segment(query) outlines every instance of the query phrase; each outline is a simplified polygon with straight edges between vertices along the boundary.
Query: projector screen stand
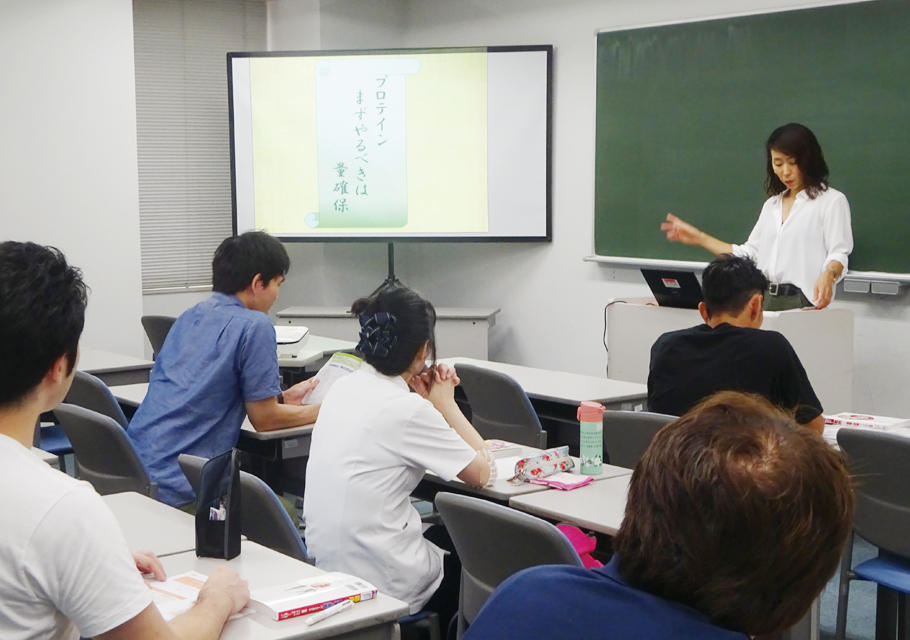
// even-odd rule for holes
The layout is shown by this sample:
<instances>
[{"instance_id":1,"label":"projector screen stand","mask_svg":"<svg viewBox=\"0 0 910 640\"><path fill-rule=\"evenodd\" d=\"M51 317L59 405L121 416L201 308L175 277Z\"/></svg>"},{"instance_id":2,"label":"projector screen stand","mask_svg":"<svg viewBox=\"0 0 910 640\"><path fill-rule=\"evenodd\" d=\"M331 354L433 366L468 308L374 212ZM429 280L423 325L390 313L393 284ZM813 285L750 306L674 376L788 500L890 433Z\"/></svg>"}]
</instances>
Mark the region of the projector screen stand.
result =
<instances>
[{"instance_id":1,"label":"projector screen stand","mask_svg":"<svg viewBox=\"0 0 910 640\"><path fill-rule=\"evenodd\" d=\"M376 289L371 294L371 296L375 295L385 289L405 286L395 275L394 268L394 247L393 243L388 243L388 275L384 282Z\"/></svg>"}]
</instances>

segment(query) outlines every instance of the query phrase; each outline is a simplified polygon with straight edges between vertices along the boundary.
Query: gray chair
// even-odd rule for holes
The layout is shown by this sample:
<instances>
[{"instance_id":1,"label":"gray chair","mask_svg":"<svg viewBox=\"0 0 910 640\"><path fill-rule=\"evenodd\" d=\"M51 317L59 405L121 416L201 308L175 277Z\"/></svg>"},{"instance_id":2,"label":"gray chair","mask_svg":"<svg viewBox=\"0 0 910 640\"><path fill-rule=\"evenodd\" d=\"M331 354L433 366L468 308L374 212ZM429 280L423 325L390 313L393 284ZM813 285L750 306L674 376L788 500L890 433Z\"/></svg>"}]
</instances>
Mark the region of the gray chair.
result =
<instances>
[{"instance_id":1,"label":"gray chair","mask_svg":"<svg viewBox=\"0 0 910 640\"><path fill-rule=\"evenodd\" d=\"M128 421L122 409L106 384L96 377L84 372L76 371L72 385L64 401L66 403L82 407L112 418L125 430L128 426Z\"/></svg>"},{"instance_id":2,"label":"gray chair","mask_svg":"<svg viewBox=\"0 0 910 640\"><path fill-rule=\"evenodd\" d=\"M156 499L157 493L157 484L151 480L123 427L112 418L76 405L62 404L53 410L60 424L72 444L77 463L78 477L91 483L99 494L104 495L128 491L134 491Z\"/></svg>"},{"instance_id":3,"label":"gray chair","mask_svg":"<svg viewBox=\"0 0 910 640\"><path fill-rule=\"evenodd\" d=\"M553 525L534 516L480 499L452 493L439 492L436 497L436 506L450 535L462 564L462 572L458 618L458 638L464 634L468 626L476 617L486 600L499 584L515 573L529 567L547 564L561 564L582 567L582 562L568 539Z\"/></svg>"},{"instance_id":4,"label":"gray chair","mask_svg":"<svg viewBox=\"0 0 910 640\"><path fill-rule=\"evenodd\" d=\"M674 416L649 412L615 411L604 411L603 420L603 462L612 465L631 469L635 467L649 445L653 437L663 426L676 419Z\"/></svg>"},{"instance_id":5,"label":"gray chair","mask_svg":"<svg viewBox=\"0 0 910 640\"><path fill-rule=\"evenodd\" d=\"M241 472L241 533L252 541L301 561L313 564L313 559L307 554L305 544L284 507L275 494L261 479L245 472ZM207 459L187 454L181 454L178 458L178 462L194 491L198 491L202 468Z\"/></svg>"},{"instance_id":6,"label":"gray chair","mask_svg":"<svg viewBox=\"0 0 910 640\"><path fill-rule=\"evenodd\" d=\"M853 542L852 534L846 546L841 566L835 638L841 640L845 638L849 584L854 578L877 582L876 638L894 638L898 628L905 630L899 637L910 637L910 623L907 618L910 608L910 496L910 438L888 433L857 429L841 429L837 435L838 444L848 459L855 482L856 507L853 531L872 544L879 548L879 557L866 561L851 569Z\"/></svg>"},{"instance_id":7,"label":"gray chair","mask_svg":"<svg viewBox=\"0 0 910 640\"><path fill-rule=\"evenodd\" d=\"M471 408L473 426L484 439L499 439L523 445L545 449L547 434L542 428L536 412L530 402L527 395L518 383L507 375L487 369L464 364L457 364L456 371Z\"/></svg>"},{"instance_id":8,"label":"gray chair","mask_svg":"<svg viewBox=\"0 0 910 640\"><path fill-rule=\"evenodd\" d=\"M176 317L151 315L141 316L141 321L152 347L153 353L153 359L155 359L163 346L170 330L176 319Z\"/></svg>"}]
</instances>

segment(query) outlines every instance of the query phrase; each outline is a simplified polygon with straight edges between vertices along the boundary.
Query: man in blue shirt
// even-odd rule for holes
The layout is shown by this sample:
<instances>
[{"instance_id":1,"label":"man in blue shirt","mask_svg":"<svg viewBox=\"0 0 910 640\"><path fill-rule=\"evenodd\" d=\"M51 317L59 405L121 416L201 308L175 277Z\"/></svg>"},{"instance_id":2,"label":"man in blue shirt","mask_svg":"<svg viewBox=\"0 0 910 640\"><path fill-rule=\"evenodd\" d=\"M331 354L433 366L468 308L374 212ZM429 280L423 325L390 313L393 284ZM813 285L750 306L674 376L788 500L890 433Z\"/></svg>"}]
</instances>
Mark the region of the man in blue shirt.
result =
<instances>
[{"instance_id":1,"label":"man in blue shirt","mask_svg":"<svg viewBox=\"0 0 910 640\"><path fill-rule=\"evenodd\" d=\"M177 508L194 502L195 496L176 459L185 452L208 459L235 447L245 415L259 432L314 423L319 405L300 405L301 397L316 384L312 378L282 392L279 384L276 333L268 314L291 263L281 242L263 232L250 232L224 240L217 250L213 260L213 296L184 312L174 323L153 367L147 395L130 423L128 433L152 479L159 484L159 500Z\"/></svg>"},{"instance_id":2,"label":"man in blue shirt","mask_svg":"<svg viewBox=\"0 0 910 640\"><path fill-rule=\"evenodd\" d=\"M465 640L512 640L516 638L602 638L606 640L740 640L779 633L798 623L836 569L852 522L854 502L849 473L839 455L821 439L761 397L726 390L707 399L657 434L631 477L624 521L612 544L616 553L608 566L594 570L565 566L540 566L520 572L500 585L468 629Z\"/></svg>"}]
</instances>

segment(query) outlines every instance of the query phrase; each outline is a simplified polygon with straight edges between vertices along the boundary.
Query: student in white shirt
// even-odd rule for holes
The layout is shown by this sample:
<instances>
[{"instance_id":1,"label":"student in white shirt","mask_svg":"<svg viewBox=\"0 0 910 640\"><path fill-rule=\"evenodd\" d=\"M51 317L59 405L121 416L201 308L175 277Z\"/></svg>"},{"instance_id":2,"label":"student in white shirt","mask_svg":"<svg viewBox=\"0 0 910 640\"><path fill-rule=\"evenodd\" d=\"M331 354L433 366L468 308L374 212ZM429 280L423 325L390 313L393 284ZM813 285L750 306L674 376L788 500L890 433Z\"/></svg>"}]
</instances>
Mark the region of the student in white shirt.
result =
<instances>
[{"instance_id":1,"label":"student in white shirt","mask_svg":"<svg viewBox=\"0 0 910 640\"><path fill-rule=\"evenodd\" d=\"M426 608L439 614L443 631L457 608L460 566L454 553L444 558L444 546L453 551L443 527L433 527L423 536L420 517L408 498L428 469L446 480L458 479L480 488L495 480L495 464L485 443L454 402L454 389L459 381L452 370L441 365L427 367L426 360L435 361L434 327L436 314L431 304L411 289L401 287L382 290L372 298L358 300L351 308L362 324L358 349L366 362L359 370L335 383L327 393L314 429L307 469L304 508L307 547L321 569L350 573L370 581L381 591L409 603L412 614Z\"/></svg>"},{"instance_id":2,"label":"student in white shirt","mask_svg":"<svg viewBox=\"0 0 910 640\"><path fill-rule=\"evenodd\" d=\"M853 248L850 208L845 195L828 186L828 168L815 135L803 125L791 123L774 130L766 143L767 175L765 186L769 199L765 202L757 222L746 243L742 245L733 245L710 236L671 214L661 226L669 240L700 246L717 255L729 253L752 258L771 281L770 295L765 297L765 309L773 311L811 306L824 309L833 299L835 283L841 279L848 266L848 257Z\"/></svg>"},{"instance_id":3,"label":"student in white shirt","mask_svg":"<svg viewBox=\"0 0 910 640\"><path fill-rule=\"evenodd\" d=\"M51 468L29 450L40 414L53 409L63 400L71 384L78 359L78 341L83 328L87 291L78 269L69 266L61 252L31 243L0 242L0 514L0 637L4 640L70 640L82 636L106 640L216 640L226 619L247 604L249 589L236 573L223 567L214 570L199 594L199 602L190 611L165 624L139 571L154 574L157 579L166 579L162 565L151 552L130 553L113 514L90 485Z\"/></svg>"}]
</instances>

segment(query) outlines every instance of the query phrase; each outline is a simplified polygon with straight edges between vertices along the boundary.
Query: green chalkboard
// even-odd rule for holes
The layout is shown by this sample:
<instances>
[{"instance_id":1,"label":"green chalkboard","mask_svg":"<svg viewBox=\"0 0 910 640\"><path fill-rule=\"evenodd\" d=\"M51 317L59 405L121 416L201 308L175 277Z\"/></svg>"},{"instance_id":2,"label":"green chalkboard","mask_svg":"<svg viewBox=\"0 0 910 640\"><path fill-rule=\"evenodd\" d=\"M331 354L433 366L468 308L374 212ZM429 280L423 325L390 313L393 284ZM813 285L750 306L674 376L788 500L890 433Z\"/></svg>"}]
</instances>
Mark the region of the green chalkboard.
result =
<instances>
[{"instance_id":1,"label":"green chalkboard","mask_svg":"<svg viewBox=\"0 0 910 640\"><path fill-rule=\"evenodd\" d=\"M831 186L845 193L851 205L855 246L850 265L852 270L910 273L910 1L880 0L851 4L602 33L597 36L597 88L595 186L595 251L600 256L707 261L711 256L701 249L668 242L658 226L669 211L727 242L744 243L766 198L762 187L765 176L764 142L775 127L788 122L800 122L816 132L829 165Z\"/></svg>"}]
</instances>

